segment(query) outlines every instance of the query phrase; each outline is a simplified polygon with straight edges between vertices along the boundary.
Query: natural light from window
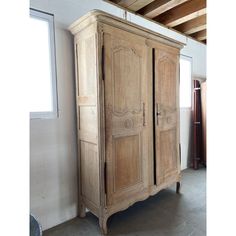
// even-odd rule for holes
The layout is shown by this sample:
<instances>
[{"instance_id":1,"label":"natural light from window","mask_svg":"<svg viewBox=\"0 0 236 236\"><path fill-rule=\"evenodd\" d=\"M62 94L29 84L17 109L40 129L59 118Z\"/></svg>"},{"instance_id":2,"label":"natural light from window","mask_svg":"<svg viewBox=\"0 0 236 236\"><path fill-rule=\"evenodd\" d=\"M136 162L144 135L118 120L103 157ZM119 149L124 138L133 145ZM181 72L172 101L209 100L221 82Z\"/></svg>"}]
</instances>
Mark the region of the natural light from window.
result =
<instances>
[{"instance_id":1,"label":"natural light from window","mask_svg":"<svg viewBox=\"0 0 236 236\"><path fill-rule=\"evenodd\" d=\"M56 81L54 67L53 63L54 63L52 52L52 42L54 43L51 38L52 34L50 26L50 18L52 16L42 13L37 13L36 11L36 16L32 14L31 10L30 25L30 43L29 47L30 49L30 85L29 90L30 94L30 106L31 118L50 118L56 109L56 94L55 89ZM43 18L45 15L46 19Z\"/></svg>"},{"instance_id":2,"label":"natural light from window","mask_svg":"<svg viewBox=\"0 0 236 236\"><path fill-rule=\"evenodd\" d=\"M192 65L191 58L183 57L181 55L180 62L180 107L185 108L190 108L191 106L191 92L192 72L191 74L192 68L191 70Z\"/></svg>"}]
</instances>

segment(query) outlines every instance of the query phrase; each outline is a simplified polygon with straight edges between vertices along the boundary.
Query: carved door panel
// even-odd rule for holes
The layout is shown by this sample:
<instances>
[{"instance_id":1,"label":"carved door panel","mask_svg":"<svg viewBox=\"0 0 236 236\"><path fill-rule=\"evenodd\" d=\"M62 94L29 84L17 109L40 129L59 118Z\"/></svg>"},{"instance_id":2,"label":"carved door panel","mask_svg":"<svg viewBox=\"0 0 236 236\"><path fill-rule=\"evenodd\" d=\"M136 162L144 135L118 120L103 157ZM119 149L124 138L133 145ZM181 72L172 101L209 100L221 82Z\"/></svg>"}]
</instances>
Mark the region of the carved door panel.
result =
<instances>
[{"instance_id":1,"label":"carved door panel","mask_svg":"<svg viewBox=\"0 0 236 236\"><path fill-rule=\"evenodd\" d=\"M179 58L178 54L174 50L172 53L171 49L166 49L161 47L155 49L155 100L155 133L156 172L156 181L157 185L163 184L176 177L179 173L180 168L179 153L179 98L178 100L179 92Z\"/></svg>"},{"instance_id":2,"label":"carved door panel","mask_svg":"<svg viewBox=\"0 0 236 236\"><path fill-rule=\"evenodd\" d=\"M148 187L148 153L147 128L148 124L147 119L147 114L148 110L146 64L147 64L147 49L144 39L136 36L127 32L112 28L111 32L104 32L104 76L105 92L105 127L106 171L106 177L107 205L113 205L134 199L136 194L140 195Z\"/></svg>"}]
</instances>

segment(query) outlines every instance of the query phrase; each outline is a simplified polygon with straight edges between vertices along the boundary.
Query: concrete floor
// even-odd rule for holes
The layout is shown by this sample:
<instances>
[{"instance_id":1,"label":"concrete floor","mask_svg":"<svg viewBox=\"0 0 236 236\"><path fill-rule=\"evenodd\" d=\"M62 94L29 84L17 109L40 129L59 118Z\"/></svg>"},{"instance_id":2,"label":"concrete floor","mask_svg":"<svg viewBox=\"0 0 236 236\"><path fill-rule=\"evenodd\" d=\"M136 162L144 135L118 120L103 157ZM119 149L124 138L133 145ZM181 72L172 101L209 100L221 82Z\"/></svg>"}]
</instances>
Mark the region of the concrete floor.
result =
<instances>
[{"instance_id":1,"label":"concrete floor","mask_svg":"<svg viewBox=\"0 0 236 236\"><path fill-rule=\"evenodd\" d=\"M202 169L195 171L191 169L188 169L182 172L183 176L182 182L181 193L180 195L175 193L175 186L162 191L142 202L138 202L126 210L115 214L108 219L108 235L150 236L206 236L206 170ZM48 230L43 232L43 236L91 236L102 235L100 231L97 218L90 213L87 213L87 216L83 219L77 218Z\"/></svg>"}]
</instances>

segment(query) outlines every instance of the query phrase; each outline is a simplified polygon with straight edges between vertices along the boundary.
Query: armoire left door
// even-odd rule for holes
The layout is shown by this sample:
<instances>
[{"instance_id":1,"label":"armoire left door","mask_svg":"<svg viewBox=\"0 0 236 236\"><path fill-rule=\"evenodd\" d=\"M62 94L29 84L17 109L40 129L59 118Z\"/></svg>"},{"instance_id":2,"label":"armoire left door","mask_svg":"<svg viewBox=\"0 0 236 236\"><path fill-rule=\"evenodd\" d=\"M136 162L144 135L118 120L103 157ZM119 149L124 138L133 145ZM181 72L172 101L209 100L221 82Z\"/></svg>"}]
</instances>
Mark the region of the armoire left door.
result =
<instances>
[{"instance_id":1,"label":"armoire left door","mask_svg":"<svg viewBox=\"0 0 236 236\"><path fill-rule=\"evenodd\" d=\"M136 200L148 191L148 147L149 123L148 119L150 106L147 92L148 90L149 78L147 74L147 55L148 49L145 43L145 38L133 34L116 28L106 26L104 29L103 39L104 49L104 85L105 91L104 95L105 107L105 141L106 163L106 193L107 205L114 205L129 201Z\"/></svg>"}]
</instances>

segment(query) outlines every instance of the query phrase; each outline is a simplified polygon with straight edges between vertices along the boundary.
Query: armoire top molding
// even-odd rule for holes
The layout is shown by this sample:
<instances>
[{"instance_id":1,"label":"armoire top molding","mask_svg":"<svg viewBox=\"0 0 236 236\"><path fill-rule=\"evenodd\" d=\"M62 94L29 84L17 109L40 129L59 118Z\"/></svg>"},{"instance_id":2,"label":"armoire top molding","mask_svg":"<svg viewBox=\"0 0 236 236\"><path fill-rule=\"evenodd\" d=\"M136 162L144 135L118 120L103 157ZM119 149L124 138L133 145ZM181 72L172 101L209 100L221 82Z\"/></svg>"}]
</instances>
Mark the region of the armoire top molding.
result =
<instances>
[{"instance_id":1,"label":"armoire top molding","mask_svg":"<svg viewBox=\"0 0 236 236\"><path fill-rule=\"evenodd\" d=\"M136 24L116 16L110 14L100 10L94 9L96 10L89 11L88 13L81 17L69 26L69 29L73 35L74 35L95 22L105 23L106 24L120 28L127 31L144 37L151 40L158 41L162 43L181 49L185 44L182 43L169 37L163 35L159 33L153 31L149 29Z\"/></svg>"}]
</instances>

